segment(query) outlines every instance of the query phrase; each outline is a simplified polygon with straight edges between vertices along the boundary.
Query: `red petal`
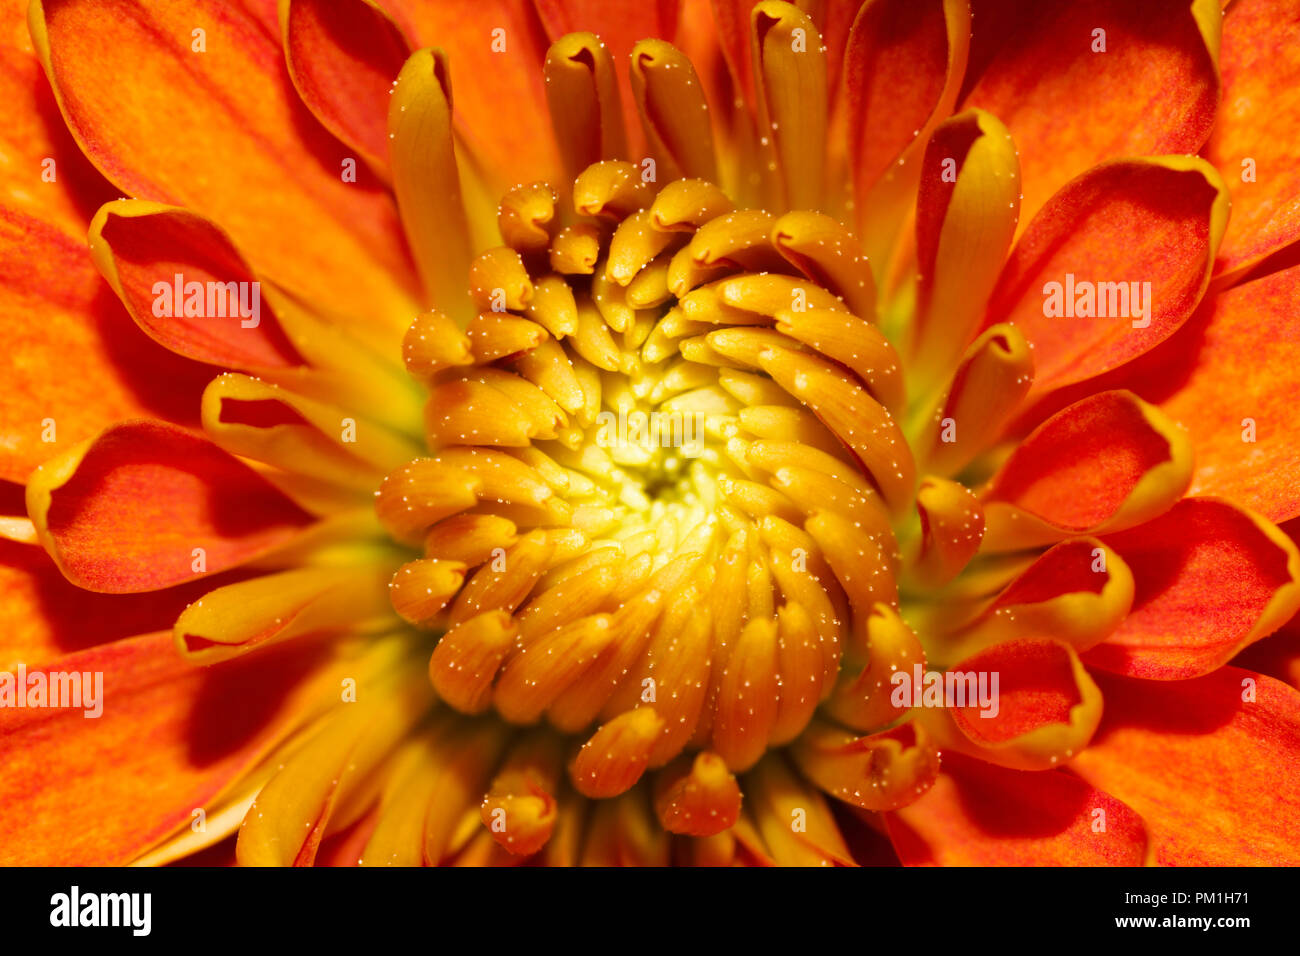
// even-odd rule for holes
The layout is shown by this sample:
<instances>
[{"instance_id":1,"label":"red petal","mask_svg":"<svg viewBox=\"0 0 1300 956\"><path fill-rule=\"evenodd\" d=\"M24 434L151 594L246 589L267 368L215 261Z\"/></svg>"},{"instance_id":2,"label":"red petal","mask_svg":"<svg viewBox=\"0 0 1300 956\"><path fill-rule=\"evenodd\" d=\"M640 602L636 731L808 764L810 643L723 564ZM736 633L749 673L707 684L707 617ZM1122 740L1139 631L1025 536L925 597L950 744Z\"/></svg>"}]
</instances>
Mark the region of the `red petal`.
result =
<instances>
[{"instance_id":1,"label":"red petal","mask_svg":"<svg viewBox=\"0 0 1300 956\"><path fill-rule=\"evenodd\" d=\"M1294 865L1300 862L1300 803L1291 798L1300 772L1300 691L1262 675L1227 666L1205 677L1175 682L1154 682L1097 674L1106 701L1104 720L1091 746L1071 766L1083 778L1133 807L1147 823L1155 858L1158 864L1203 866Z\"/></svg>"},{"instance_id":2,"label":"red petal","mask_svg":"<svg viewBox=\"0 0 1300 956\"><path fill-rule=\"evenodd\" d=\"M1221 500L1189 497L1156 520L1105 539L1132 569L1136 595L1129 615L1112 636L1086 654L1087 664L1146 679L1179 680L1199 676L1226 664L1240 649L1277 629L1300 607L1300 558L1294 544L1275 527Z\"/></svg>"},{"instance_id":3,"label":"red petal","mask_svg":"<svg viewBox=\"0 0 1300 956\"><path fill-rule=\"evenodd\" d=\"M897 254L895 239L914 206L924 148L936 126L951 114L957 100L969 50L971 22L969 6L964 0L880 0L859 6L844 53L844 82L848 156L859 234L879 283L884 281L891 256Z\"/></svg>"},{"instance_id":4,"label":"red petal","mask_svg":"<svg viewBox=\"0 0 1300 956\"><path fill-rule=\"evenodd\" d=\"M230 568L286 542L313 519L251 468L203 438L158 422L135 421L113 426L82 448L37 470L28 486L28 509L45 546L72 582L91 590L119 593L154 590ZM194 571L197 547L205 551L206 571Z\"/></svg>"},{"instance_id":5,"label":"red petal","mask_svg":"<svg viewBox=\"0 0 1300 956\"><path fill-rule=\"evenodd\" d=\"M283 29L285 57L293 82L304 102L325 127L349 145L358 150L378 173L387 179L388 167L387 111L389 90L412 50L400 30L379 8L361 0L295 0L287 4Z\"/></svg>"},{"instance_id":6,"label":"red petal","mask_svg":"<svg viewBox=\"0 0 1300 956\"><path fill-rule=\"evenodd\" d=\"M32 6L33 37L70 129L91 160L126 194L190 208L222 225L257 270L322 308L377 316L408 315L415 301L414 276L391 197L363 174L357 183L344 182L341 174L348 151L321 127L302 104L289 81L277 35L241 5L205 3L196 11L192 5L132 3L127 0L52 0ZM193 30L204 30L205 52L194 51ZM105 77L130 77L130 84L105 82Z\"/></svg>"},{"instance_id":7,"label":"red petal","mask_svg":"<svg viewBox=\"0 0 1300 956\"><path fill-rule=\"evenodd\" d=\"M759 0L714 0L711 5L713 14L712 26L716 31L716 41L721 50L729 72L732 86L751 112L756 108L753 81L750 17L752 9Z\"/></svg>"},{"instance_id":8,"label":"red petal","mask_svg":"<svg viewBox=\"0 0 1300 956\"><path fill-rule=\"evenodd\" d=\"M313 862L314 867L347 867L356 866L363 857L365 848L379 821L381 814L380 808L376 806L354 823L342 830L323 839Z\"/></svg>"},{"instance_id":9,"label":"red petal","mask_svg":"<svg viewBox=\"0 0 1300 956\"><path fill-rule=\"evenodd\" d=\"M1125 529L1160 514L1178 500L1187 486L1191 465L1187 438L1158 411L1126 391L1102 392L1069 406L1038 427L1018 447L993 478L985 497L986 524L985 547L1000 550L1042 543L1072 534Z\"/></svg>"},{"instance_id":10,"label":"red petal","mask_svg":"<svg viewBox=\"0 0 1300 956\"><path fill-rule=\"evenodd\" d=\"M1019 640L998 645L962 661L953 671L987 675L990 689L993 674L998 680L994 702L997 710L983 710L978 701L969 701L963 706L950 707L949 712L956 724L970 740L982 746L996 747L1053 725L1069 725L1077 719L1075 709L1088 704L1079 685L1075 659L1066 646L1047 640Z\"/></svg>"},{"instance_id":11,"label":"red petal","mask_svg":"<svg viewBox=\"0 0 1300 956\"><path fill-rule=\"evenodd\" d=\"M1239 273L1300 236L1300 170L1294 161L1297 136L1296 118L1300 113L1300 5L1294 0L1235 0L1225 13L1220 64L1224 98L1205 154L1222 172L1232 191L1232 215L1216 265L1216 273ZM1247 182L1245 160L1250 160L1254 181Z\"/></svg>"},{"instance_id":12,"label":"red petal","mask_svg":"<svg viewBox=\"0 0 1300 956\"><path fill-rule=\"evenodd\" d=\"M1196 158L1168 157L1157 160L1123 160L1097 167L1065 186L1043 207L1014 248L991 299L984 326L1010 321L1018 325L1034 347L1035 378L1030 397L1101 374L1142 354L1167 337L1189 317L1205 292L1215 249L1227 216L1227 194L1216 172L1206 163ZM1073 308L1086 286L1075 286L1075 296L1066 296L1065 283L1113 283L1150 283L1150 314L1137 319L1135 302L1129 301L1127 315L1079 317ZM1107 312L1123 310L1123 300L1106 295ZM1049 291L1058 295L1065 314L1046 314L1057 305Z\"/></svg>"},{"instance_id":13,"label":"red petal","mask_svg":"<svg viewBox=\"0 0 1300 956\"><path fill-rule=\"evenodd\" d=\"M260 284L227 236L208 220L187 210L138 201L105 204L91 225L91 248L97 264L142 330L169 350L201 362L233 368L285 368L303 363L260 294ZM239 283L241 289L258 285L260 306L255 326L246 326L233 300L210 316L205 294L201 315L187 316L184 306L189 294L175 295L177 284L183 290L190 283L230 283ZM157 315L159 283L166 287L168 308L163 316Z\"/></svg>"},{"instance_id":14,"label":"red petal","mask_svg":"<svg viewBox=\"0 0 1300 956\"><path fill-rule=\"evenodd\" d=\"M720 136L735 120L740 112L728 106L743 94L736 89L727 61L719 22L714 10L721 11L722 3L684 3L679 11L678 32L672 43L692 62L699 78L714 121L715 136Z\"/></svg>"},{"instance_id":15,"label":"red petal","mask_svg":"<svg viewBox=\"0 0 1300 956\"><path fill-rule=\"evenodd\" d=\"M1142 865L1148 841L1141 817L1121 801L1060 770L1034 772L1005 769L951 752L945 754L940 776L929 792L908 807L886 815L889 835L904 865L982 866L1049 866Z\"/></svg>"},{"instance_id":16,"label":"red petal","mask_svg":"<svg viewBox=\"0 0 1300 956\"><path fill-rule=\"evenodd\" d=\"M1143 0L1075 0L1069 3L1014 4L1015 16L1009 23L976 15L972 20L977 35L983 27L1011 29L999 37L997 52L977 82L965 105L983 107L1007 124L1018 147L1024 183L1022 222L1027 221L1058 188L1101 161L1122 156L1196 153L1211 132L1220 90L1212 48L1217 49L1219 9L1213 0ZM1096 29L1105 29L1105 52L1093 52Z\"/></svg>"},{"instance_id":17,"label":"red petal","mask_svg":"<svg viewBox=\"0 0 1300 956\"><path fill-rule=\"evenodd\" d=\"M0 709L0 745L6 753L5 773L0 778L0 804L5 810L0 829L0 856L7 865L121 865L187 822L195 808L212 808L213 801L296 723L310 698L300 686L320 660L320 646L299 646L258 656L255 661L195 669L176 656L170 630L127 639L64 657L42 671L103 673L101 718L84 718L82 708Z\"/></svg>"},{"instance_id":18,"label":"red petal","mask_svg":"<svg viewBox=\"0 0 1300 956\"><path fill-rule=\"evenodd\" d=\"M844 68L849 116L849 141L856 196L860 199L916 138L935 112L946 84L950 53L943 0L879 0L862 6L853 24L845 52Z\"/></svg>"}]
</instances>

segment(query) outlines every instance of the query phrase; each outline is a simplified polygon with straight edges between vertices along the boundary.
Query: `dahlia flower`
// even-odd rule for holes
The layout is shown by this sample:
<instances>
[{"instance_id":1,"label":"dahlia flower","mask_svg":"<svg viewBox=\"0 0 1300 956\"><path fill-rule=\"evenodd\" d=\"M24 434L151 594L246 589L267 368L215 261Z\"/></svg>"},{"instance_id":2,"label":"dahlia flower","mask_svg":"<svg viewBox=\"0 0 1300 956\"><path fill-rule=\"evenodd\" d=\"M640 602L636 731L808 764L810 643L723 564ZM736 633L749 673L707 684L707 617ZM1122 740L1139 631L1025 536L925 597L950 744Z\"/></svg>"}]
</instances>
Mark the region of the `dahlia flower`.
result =
<instances>
[{"instance_id":1,"label":"dahlia flower","mask_svg":"<svg viewBox=\"0 0 1300 956\"><path fill-rule=\"evenodd\" d=\"M0 634L0 857L9 863L160 864L188 858L256 865L474 865L1232 864L1295 862L1300 854L1300 690L1297 408L1300 168L1291 152L1300 81L1300 4L1293 0L870 0L866 2L503 0L33 0L4 7L0 290L9 338L3 415L5 629Z\"/></svg>"}]
</instances>

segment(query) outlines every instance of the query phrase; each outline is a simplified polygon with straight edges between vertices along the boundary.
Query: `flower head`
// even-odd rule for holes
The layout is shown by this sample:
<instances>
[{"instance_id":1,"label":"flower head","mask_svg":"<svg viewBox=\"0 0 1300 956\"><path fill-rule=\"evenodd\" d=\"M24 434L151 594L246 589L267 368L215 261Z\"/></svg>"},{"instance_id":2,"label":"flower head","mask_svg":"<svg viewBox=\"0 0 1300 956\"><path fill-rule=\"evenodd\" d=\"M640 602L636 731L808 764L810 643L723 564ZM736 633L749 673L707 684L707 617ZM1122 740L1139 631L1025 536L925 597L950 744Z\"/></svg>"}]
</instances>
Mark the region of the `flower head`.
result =
<instances>
[{"instance_id":1,"label":"flower head","mask_svg":"<svg viewBox=\"0 0 1300 956\"><path fill-rule=\"evenodd\" d=\"M55 156L47 195L17 184L5 220L37 254L31 272L5 277L25 317L52 306L57 324L23 327L30 398L13 396L8 478L25 483L26 516L9 518L14 609L32 622L1 660L46 676L103 673L106 743L53 701L0 713L0 729L23 771L51 784L0 793L38 858L69 862L168 862L236 833L241 864L477 864L1229 863L1293 860L1300 819L1278 801L1300 758L1293 616L1300 605L1300 555L1289 531L1300 510L1291 418L1297 188L1253 89L1297 72L1276 2L1029 5L871 0L863 4L486 2L471 16L436 3L290 0L275 18L201 3L159 8L32 0L29 51L10 57L37 90L19 157ZM50 823L88 798L67 772L96 785L109 826L51 841ZM57 376L68 341L88 342L73 375ZM83 249L71 236L98 202Z\"/></svg>"}]
</instances>

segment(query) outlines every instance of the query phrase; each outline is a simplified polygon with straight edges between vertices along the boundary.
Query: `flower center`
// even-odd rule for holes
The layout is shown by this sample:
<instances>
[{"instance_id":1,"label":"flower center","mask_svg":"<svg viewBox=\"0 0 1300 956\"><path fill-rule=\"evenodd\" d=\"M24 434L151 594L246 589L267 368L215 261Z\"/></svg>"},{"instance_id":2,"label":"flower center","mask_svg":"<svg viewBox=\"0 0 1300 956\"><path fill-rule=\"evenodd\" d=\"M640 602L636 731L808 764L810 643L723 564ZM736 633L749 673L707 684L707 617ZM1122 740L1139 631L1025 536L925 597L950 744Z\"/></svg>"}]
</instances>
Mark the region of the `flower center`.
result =
<instances>
[{"instance_id":1,"label":"flower center","mask_svg":"<svg viewBox=\"0 0 1300 956\"><path fill-rule=\"evenodd\" d=\"M439 311L420 316L406 337L406 365L430 389L425 424L430 452L387 478L378 496L378 514L397 539L423 545L425 556L401 568L390 589L396 611L418 626L444 631L429 662L432 682L444 701L467 714L493 710L513 724L547 723L565 733L591 734L570 766L572 781L587 796L614 796L632 787L644 771L704 750L684 775L720 801L726 821L734 788L718 782L801 735L822 704L850 726L883 726L894 716L886 706L862 704L862 684L911 652L896 614L899 576L950 577L961 534L947 519L965 506L964 489L922 487L918 511L914 457L900 427L905 395L896 351L874 325L874 286L859 244L839 222L820 213L737 210L718 186L684 179L657 190L632 163L609 161L590 166L575 180L570 211L544 183L514 188L500 203L498 221L506 245L478 256L470 270L469 292L478 310L464 329Z\"/></svg>"}]
</instances>

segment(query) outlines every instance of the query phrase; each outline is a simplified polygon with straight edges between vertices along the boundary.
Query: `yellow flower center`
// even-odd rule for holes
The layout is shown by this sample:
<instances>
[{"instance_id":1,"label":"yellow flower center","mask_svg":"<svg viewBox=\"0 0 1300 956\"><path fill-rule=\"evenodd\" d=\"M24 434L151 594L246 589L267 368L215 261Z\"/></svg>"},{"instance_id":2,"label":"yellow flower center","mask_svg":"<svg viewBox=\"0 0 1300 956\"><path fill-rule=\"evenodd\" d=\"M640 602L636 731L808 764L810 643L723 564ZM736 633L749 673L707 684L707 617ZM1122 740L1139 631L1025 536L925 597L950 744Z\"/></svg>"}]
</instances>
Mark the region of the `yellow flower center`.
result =
<instances>
[{"instance_id":1,"label":"yellow flower center","mask_svg":"<svg viewBox=\"0 0 1300 956\"><path fill-rule=\"evenodd\" d=\"M604 161L578 175L566 206L545 183L516 187L500 203L497 222L508 245L480 254L470 266L469 293L479 311L464 329L438 311L420 316L405 338L406 366L430 388L425 419L429 453L387 477L377 499L380 518L395 537L425 550L396 574L390 591L396 611L414 624L442 632L430 662L430 679L442 699L465 714L493 711L514 725L540 724L587 740L568 764L571 783L587 797L614 797L632 788L646 771L677 761L655 781L660 821L672 831L707 836L731 826L740 810L735 774L804 734L820 705L850 727L879 729L897 716L881 695L863 695L886 666L921 655L898 615L898 580L951 578L979 544L978 508L961 485L922 483L935 514L916 506L916 465L900 424L905 396L897 354L879 330L856 313L874 314L874 289L867 261L847 228L822 213L738 210L718 186L686 178L657 189L632 162ZM549 834L563 749L543 733L499 776L483 808L512 814L511 850L531 853ZM889 789L887 758L867 756L860 786Z\"/></svg>"}]
</instances>

